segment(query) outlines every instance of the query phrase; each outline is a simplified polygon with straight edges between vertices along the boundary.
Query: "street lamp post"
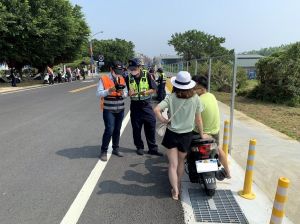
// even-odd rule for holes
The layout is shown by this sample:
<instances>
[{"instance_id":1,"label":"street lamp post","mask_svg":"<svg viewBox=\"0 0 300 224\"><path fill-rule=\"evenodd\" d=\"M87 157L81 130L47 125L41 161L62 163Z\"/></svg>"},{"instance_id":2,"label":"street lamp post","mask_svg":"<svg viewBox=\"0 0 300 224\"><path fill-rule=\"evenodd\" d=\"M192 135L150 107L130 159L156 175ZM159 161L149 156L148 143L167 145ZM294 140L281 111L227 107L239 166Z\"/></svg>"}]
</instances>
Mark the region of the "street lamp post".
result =
<instances>
[{"instance_id":1,"label":"street lamp post","mask_svg":"<svg viewBox=\"0 0 300 224\"><path fill-rule=\"evenodd\" d=\"M96 35L104 32L102 31L100 31L90 36L89 46L90 48L90 63L91 69L90 67L91 71L90 69L92 76L93 79L93 68L94 62L93 55L92 42L92 38Z\"/></svg>"}]
</instances>

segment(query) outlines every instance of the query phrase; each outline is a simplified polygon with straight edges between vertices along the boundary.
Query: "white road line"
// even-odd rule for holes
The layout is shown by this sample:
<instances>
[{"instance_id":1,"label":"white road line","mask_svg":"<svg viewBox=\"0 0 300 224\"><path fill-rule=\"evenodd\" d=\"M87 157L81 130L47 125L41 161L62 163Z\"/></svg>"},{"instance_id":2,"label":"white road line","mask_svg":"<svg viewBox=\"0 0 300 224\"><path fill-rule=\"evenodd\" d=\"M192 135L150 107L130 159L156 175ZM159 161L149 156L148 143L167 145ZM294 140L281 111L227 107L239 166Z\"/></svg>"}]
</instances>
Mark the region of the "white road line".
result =
<instances>
[{"instance_id":1,"label":"white road line","mask_svg":"<svg viewBox=\"0 0 300 224\"><path fill-rule=\"evenodd\" d=\"M39 86L35 87L27 88L22 89L9 91L1 93L3 95L15 93L22 92L24 91L38 89L47 87L49 86Z\"/></svg>"},{"instance_id":2,"label":"white road line","mask_svg":"<svg viewBox=\"0 0 300 224\"><path fill-rule=\"evenodd\" d=\"M78 221L91 195L97 183L111 156L112 146L112 140L109 145L108 152L108 161L106 162L99 160L91 172L89 176L70 207L66 214L61 222L61 224L76 224ZM122 135L122 134L126 127L130 119L130 112L128 112L124 120L123 120L120 134Z\"/></svg>"}]
</instances>

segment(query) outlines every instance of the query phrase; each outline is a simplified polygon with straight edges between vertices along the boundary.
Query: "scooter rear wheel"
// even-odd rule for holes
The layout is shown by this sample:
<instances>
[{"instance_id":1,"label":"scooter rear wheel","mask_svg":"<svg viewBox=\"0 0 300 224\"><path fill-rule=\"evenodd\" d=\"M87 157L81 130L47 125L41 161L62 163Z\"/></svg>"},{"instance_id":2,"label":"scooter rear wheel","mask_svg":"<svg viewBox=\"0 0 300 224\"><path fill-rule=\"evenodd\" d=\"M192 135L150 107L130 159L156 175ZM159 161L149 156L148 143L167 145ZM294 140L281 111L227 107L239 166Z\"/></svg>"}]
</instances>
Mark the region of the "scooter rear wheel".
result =
<instances>
[{"instance_id":1,"label":"scooter rear wheel","mask_svg":"<svg viewBox=\"0 0 300 224\"><path fill-rule=\"evenodd\" d=\"M215 194L215 189L205 189L205 192L207 196L214 196Z\"/></svg>"}]
</instances>

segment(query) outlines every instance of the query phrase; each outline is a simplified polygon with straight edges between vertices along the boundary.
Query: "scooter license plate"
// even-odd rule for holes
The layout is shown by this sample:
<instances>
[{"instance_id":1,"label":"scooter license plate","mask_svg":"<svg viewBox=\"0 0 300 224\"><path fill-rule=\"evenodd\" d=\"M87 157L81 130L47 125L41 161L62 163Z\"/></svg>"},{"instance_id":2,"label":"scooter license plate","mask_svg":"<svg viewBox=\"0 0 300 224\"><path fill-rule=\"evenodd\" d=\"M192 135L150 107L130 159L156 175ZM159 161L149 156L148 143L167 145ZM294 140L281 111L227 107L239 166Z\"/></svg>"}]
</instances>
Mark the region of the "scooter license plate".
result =
<instances>
[{"instance_id":1,"label":"scooter license plate","mask_svg":"<svg viewBox=\"0 0 300 224\"><path fill-rule=\"evenodd\" d=\"M195 162L196 164L197 173L202 173L216 171L218 170L218 166L217 159L208 159L204 160L199 160Z\"/></svg>"}]
</instances>

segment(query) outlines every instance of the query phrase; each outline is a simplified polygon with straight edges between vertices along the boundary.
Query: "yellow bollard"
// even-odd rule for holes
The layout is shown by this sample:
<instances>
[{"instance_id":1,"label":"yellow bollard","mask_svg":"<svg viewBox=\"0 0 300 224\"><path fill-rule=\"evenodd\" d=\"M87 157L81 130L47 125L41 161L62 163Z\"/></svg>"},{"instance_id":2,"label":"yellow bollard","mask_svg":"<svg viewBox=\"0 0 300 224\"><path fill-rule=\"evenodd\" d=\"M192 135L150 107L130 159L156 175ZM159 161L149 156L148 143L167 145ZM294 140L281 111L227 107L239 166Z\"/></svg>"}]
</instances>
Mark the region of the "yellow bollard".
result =
<instances>
[{"instance_id":1,"label":"yellow bollard","mask_svg":"<svg viewBox=\"0 0 300 224\"><path fill-rule=\"evenodd\" d=\"M250 200L255 199L256 196L255 195L252 191L253 174L254 166L254 158L256 153L255 148L256 144L256 140L255 139L251 139L249 143L249 149L248 154L247 165L245 175L244 186L243 190L238 192L240 196Z\"/></svg>"},{"instance_id":2,"label":"yellow bollard","mask_svg":"<svg viewBox=\"0 0 300 224\"><path fill-rule=\"evenodd\" d=\"M222 148L226 156L226 160L228 157L228 151L229 139L230 127L230 123L227 119L226 121L225 119L224 124L223 140L223 144Z\"/></svg>"},{"instance_id":3,"label":"yellow bollard","mask_svg":"<svg viewBox=\"0 0 300 224\"><path fill-rule=\"evenodd\" d=\"M172 91L173 87L171 83L170 78L168 78L166 82L166 88L170 94L171 92L172 94Z\"/></svg>"},{"instance_id":4,"label":"yellow bollard","mask_svg":"<svg viewBox=\"0 0 300 224\"><path fill-rule=\"evenodd\" d=\"M278 184L274 202L273 207L272 214L270 222L270 224L281 224L283 220L284 214L284 207L285 203L287 200L287 191L290 183L289 179L282 177L281 176L278 180Z\"/></svg>"}]
</instances>

